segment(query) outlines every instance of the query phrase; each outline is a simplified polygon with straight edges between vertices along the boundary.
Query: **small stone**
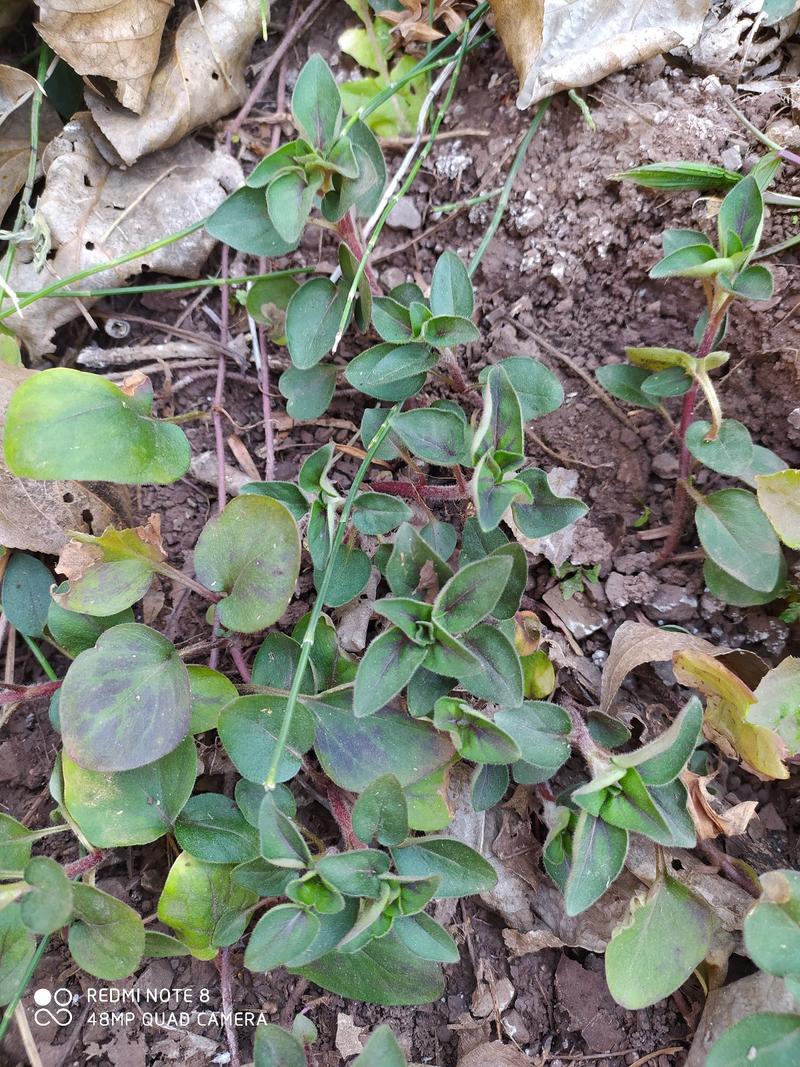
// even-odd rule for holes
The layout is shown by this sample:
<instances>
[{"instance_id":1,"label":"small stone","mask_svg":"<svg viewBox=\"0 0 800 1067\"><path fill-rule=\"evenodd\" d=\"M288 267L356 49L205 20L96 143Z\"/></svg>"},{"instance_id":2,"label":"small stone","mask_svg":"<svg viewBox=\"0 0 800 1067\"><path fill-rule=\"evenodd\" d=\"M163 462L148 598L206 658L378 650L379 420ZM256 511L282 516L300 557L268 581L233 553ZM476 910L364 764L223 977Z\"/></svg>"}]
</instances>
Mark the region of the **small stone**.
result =
<instances>
[{"instance_id":1,"label":"small stone","mask_svg":"<svg viewBox=\"0 0 800 1067\"><path fill-rule=\"evenodd\" d=\"M390 267L381 273L381 279L387 289L390 290L402 284L406 281L406 276L403 270L397 267Z\"/></svg>"},{"instance_id":2,"label":"small stone","mask_svg":"<svg viewBox=\"0 0 800 1067\"><path fill-rule=\"evenodd\" d=\"M742 166L742 157L741 148L737 145L733 145L723 151L720 156L721 165L731 171L739 171Z\"/></svg>"},{"instance_id":3,"label":"small stone","mask_svg":"<svg viewBox=\"0 0 800 1067\"><path fill-rule=\"evenodd\" d=\"M502 1012L509 1007L515 997L515 988L507 978L499 978L494 984L494 997L488 984L479 985L472 997L471 1012L477 1018L486 1018L495 1011L495 996L497 1009Z\"/></svg>"},{"instance_id":4,"label":"small stone","mask_svg":"<svg viewBox=\"0 0 800 1067\"><path fill-rule=\"evenodd\" d=\"M387 225L393 229L417 230L422 225L422 217L412 198L404 195L398 202L387 217Z\"/></svg>"},{"instance_id":5,"label":"small stone","mask_svg":"<svg viewBox=\"0 0 800 1067\"><path fill-rule=\"evenodd\" d=\"M652 461L652 470L655 475L659 477L668 479L676 477L678 469L678 460L674 453L668 452L661 452L654 457Z\"/></svg>"},{"instance_id":6,"label":"small stone","mask_svg":"<svg viewBox=\"0 0 800 1067\"><path fill-rule=\"evenodd\" d=\"M624 607L632 603L640 604L649 602L655 593L659 585L658 580L648 574L624 575L612 571L607 580L605 586L605 592L611 607Z\"/></svg>"},{"instance_id":7,"label":"small stone","mask_svg":"<svg viewBox=\"0 0 800 1067\"><path fill-rule=\"evenodd\" d=\"M527 1044L530 1039L530 1032L520 1014L514 1008L506 1013L503 1019L503 1026L508 1036L518 1044L523 1045Z\"/></svg>"},{"instance_id":8,"label":"small stone","mask_svg":"<svg viewBox=\"0 0 800 1067\"><path fill-rule=\"evenodd\" d=\"M679 586L666 583L659 586L645 608L649 617L658 620L676 622L686 622L695 618L698 610L698 602L696 597L687 593L685 589Z\"/></svg>"}]
</instances>

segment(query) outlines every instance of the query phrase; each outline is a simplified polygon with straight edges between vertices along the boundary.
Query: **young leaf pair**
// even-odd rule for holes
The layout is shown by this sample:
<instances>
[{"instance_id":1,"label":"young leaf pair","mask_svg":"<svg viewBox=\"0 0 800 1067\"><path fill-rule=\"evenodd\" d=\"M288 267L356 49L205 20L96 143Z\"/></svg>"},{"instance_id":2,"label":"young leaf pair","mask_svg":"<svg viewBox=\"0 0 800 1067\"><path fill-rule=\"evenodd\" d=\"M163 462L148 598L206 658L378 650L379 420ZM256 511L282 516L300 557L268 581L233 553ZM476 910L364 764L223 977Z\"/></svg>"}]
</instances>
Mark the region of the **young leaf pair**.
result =
<instances>
[{"instance_id":1,"label":"young leaf pair","mask_svg":"<svg viewBox=\"0 0 800 1067\"><path fill-rule=\"evenodd\" d=\"M445 582L432 604L409 597L386 598L375 603L374 610L393 625L372 641L359 665L354 686L354 712L359 717L371 715L386 705L404 689L420 669L450 679L458 679L469 691L471 678L481 672L482 657L509 653L516 661L516 653L504 635L481 623L492 613L511 575L513 560L507 556L494 556L465 566ZM518 686L520 701L522 697L521 672L517 661Z\"/></svg>"},{"instance_id":2,"label":"young leaf pair","mask_svg":"<svg viewBox=\"0 0 800 1067\"><path fill-rule=\"evenodd\" d=\"M694 826L687 809L688 794L679 776L688 762L696 746L703 720L702 704L693 697L674 722L661 736L630 753L598 755L591 781L572 789L566 797L566 806L555 809L543 854L544 867L564 893L566 910L569 915L578 915L601 897L621 872L627 854L630 832L639 833L664 846L691 848L695 842Z\"/></svg>"},{"instance_id":3,"label":"young leaf pair","mask_svg":"<svg viewBox=\"0 0 800 1067\"><path fill-rule=\"evenodd\" d=\"M509 517L508 522L526 538L533 540L546 536L580 518L587 510L582 502L574 498L561 498L552 493L545 472L537 468L522 470L525 462L524 424L522 404L509 372L518 374L520 369L516 361L508 360L488 368L485 380L482 414L473 434L470 446L471 464L475 469L470 485L478 522L484 532L492 530Z\"/></svg>"},{"instance_id":4,"label":"young leaf pair","mask_svg":"<svg viewBox=\"0 0 800 1067\"><path fill-rule=\"evenodd\" d=\"M411 282L394 287L389 296L374 298L371 323L384 341L366 350L349 362L345 374L347 381L362 393L383 401L396 402L415 395L425 383L428 373L438 363L442 350L479 341L480 333L471 320L474 308L472 283L465 266L456 254L447 250L438 259L432 276L430 298L426 301L420 288Z\"/></svg>"},{"instance_id":5,"label":"young leaf pair","mask_svg":"<svg viewBox=\"0 0 800 1067\"><path fill-rule=\"evenodd\" d=\"M317 1040L317 1029L305 1015L298 1015L293 1022L291 1032L273 1024L259 1025L256 1030L253 1053L254 1057L253 1067L309 1067L305 1047ZM398 1043L388 1026L384 1025L377 1028L370 1037L360 1054L352 1062L351 1067L407 1067L407 1060Z\"/></svg>"},{"instance_id":6,"label":"young leaf pair","mask_svg":"<svg viewBox=\"0 0 800 1067\"><path fill-rule=\"evenodd\" d=\"M258 164L247 179L245 186L231 195L205 223L210 234L241 252L268 257L283 255L295 249L318 198L324 219L336 223L354 208L361 215L370 215L381 196L386 175L382 152L372 132L359 120L351 120L343 128L341 95L332 74L321 55L312 55L298 76L291 102L292 116L300 138L282 145Z\"/></svg>"}]
</instances>

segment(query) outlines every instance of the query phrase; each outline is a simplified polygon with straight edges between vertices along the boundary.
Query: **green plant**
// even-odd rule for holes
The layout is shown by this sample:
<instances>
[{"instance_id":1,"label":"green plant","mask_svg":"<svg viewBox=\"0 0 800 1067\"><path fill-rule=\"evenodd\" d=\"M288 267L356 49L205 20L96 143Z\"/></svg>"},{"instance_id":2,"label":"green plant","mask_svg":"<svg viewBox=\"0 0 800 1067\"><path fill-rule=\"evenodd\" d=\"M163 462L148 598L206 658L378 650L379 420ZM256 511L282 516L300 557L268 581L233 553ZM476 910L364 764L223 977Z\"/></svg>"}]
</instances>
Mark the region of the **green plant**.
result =
<instances>
[{"instance_id":1,"label":"green plant","mask_svg":"<svg viewBox=\"0 0 800 1067\"><path fill-rule=\"evenodd\" d=\"M650 271L650 278L694 278L702 280L707 306L695 329L696 354L673 348L626 348L627 363L602 366L597 372L598 380L610 393L633 405L661 410L671 397L684 397L676 437L680 453L671 529L660 558L669 559L681 538L688 505L693 504L697 535L705 553L704 576L708 590L724 602L744 607L768 602L785 593L787 568L781 545L798 547L796 518L800 510L800 473L792 470L774 452L754 443L747 428L737 420L724 418L712 374L728 362L730 354L717 348L725 336L730 308L736 300L761 301L773 295L772 273L759 261L774 250L760 250L766 202L783 203L785 198L768 192L781 167L780 152L770 151L746 177L706 164L681 163L650 164L617 176L652 189L699 189L720 192L716 245L700 230L666 230L662 237L664 256ZM694 463L749 486L700 492L694 478ZM702 395L708 408L708 420L695 419L695 405Z\"/></svg>"},{"instance_id":2,"label":"green plant","mask_svg":"<svg viewBox=\"0 0 800 1067\"><path fill-rule=\"evenodd\" d=\"M253 1067L307 1067L306 1047L317 1041L317 1030L309 1018L302 1014L295 1017L290 1031L272 1024L264 1024L257 1027L255 1037ZM362 1051L352 1063L352 1067L407 1067L407 1060L389 1027L384 1025L375 1030Z\"/></svg>"},{"instance_id":3,"label":"green plant","mask_svg":"<svg viewBox=\"0 0 800 1067\"><path fill-rule=\"evenodd\" d=\"M756 966L766 973L780 978L796 1001L800 1002L800 874L793 870L766 871L760 878L761 896L747 915L744 925L745 948ZM718 1038L708 1054L707 1067L747 1067L751 1064L780 1065L796 1062L800 1054L800 1014L765 1012L751 1015L739 1021Z\"/></svg>"},{"instance_id":4,"label":"green plant","mask_svg":"<svg viewBox=\"0 0 800 1067\"><path fill-rule=\"evenodd\" d=\"M117 979L132 973L143 957L188 954L211 960L246 936L245 966L263 971L283 965L349 997L388 1003L418 1003L440 995L441 965L458 959L456 943L424 910L431 900L488 891L497 877L484 857L444 832L452 819L446 796L448 771L461 759L472 763L477 807L499 800L509 782L549 778L568 756L569 717L557 705L525 698L552 690L556 677L545 654L517 644L522 626L516 617L529 570L520 539L542 538L586 513L582 501L554 496L544 471L526 464L524 424L559 407L564 395L555 376L536 360L518 356L491 365L472 384L460 370L457 348L479 340L470 272L451 251L438 258L428 297L414 284L374 296L356 219L381 204L386 170L376 141L357 115L343 123L339 90L321 58L312 56L298 79L291 105L301 137L268 156L207 223L209 231L244 252L275 255L294 248L314 211L339 234L340 281L316 277L299 286L289 271L258 277L245 295L249 312L285 338L293 364L280 381L291 413L303 418L326 409L340 369L325 359L351 312L362 334L373 328L384 341L350 360L343 375L365 396L394 405L365 408L361 429L365 456L346 493L336 483L337 450L331 443L308 455L294 482L253 482L206 523L193 549L194 577L168 563L156 515L143 526L74 536L58 562L60 586L44 563L26 553L12 553L3 586L3 609L49 673L45 685L4 687L2 704L46 695L63 745L51 778L54 824L32 832L8 816L0 820L3 942L0 988L8 1019L50 937L62 929L77 965L98 978ZM190 464L188 439L174 421L153 417L153 388L142 374L116 386L92 374L59 368L32 374L13 391L3 442L9 471L19 476L162 484L181 478ZM171 934L146 930L138 913L85 881L113 849L150 843L168 834L179 848L158 903L158 917ZM212 646L229 648L241 681L197 663L133 614L158 574L206 600ZM345 605L363 592L374 566L387 589L374 611L382 621L359 663L343 652L325 608ZM196 791L196 735L213 729L240 776L233 796ZM296 590L303 540L311 560L317 600L289 634L276 628L264 636L249 671L240 642L277 625ZM338 852L298 822L295 792L304 781L326 798L342 837ZM75 835L86 855L63 866L31 852L37 838L63 832ZM407 407L430 376L454 386L460 398ZM432 515L421 521L408 502L454 507L463 530ZM47 640L73 662L59 680L37 645ZM409 476L364 483L378 457ZM268 1030L257 1038L257 1063L272 1040L292 1044ZM389 1036L375 1041L400 1062ZM465 32L453 67L457 70L469 43Z\"/></svg>"}]
</instances>

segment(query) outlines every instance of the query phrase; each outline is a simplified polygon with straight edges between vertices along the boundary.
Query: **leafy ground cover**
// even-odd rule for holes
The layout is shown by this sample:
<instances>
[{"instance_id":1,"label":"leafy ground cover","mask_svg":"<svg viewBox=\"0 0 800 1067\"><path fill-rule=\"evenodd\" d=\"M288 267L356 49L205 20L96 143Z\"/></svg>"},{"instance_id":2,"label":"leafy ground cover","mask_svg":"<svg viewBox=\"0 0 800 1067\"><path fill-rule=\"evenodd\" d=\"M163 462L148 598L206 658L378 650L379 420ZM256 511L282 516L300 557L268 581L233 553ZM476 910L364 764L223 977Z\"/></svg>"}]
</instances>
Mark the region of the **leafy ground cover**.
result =
<instances>
[{"instance_id":1,"label":"leafy ground cover","mask_svg":"<svg viewBox=\"0 0 800 1067\"><path fill-rule=\"evenodd\" d=\"M251 168L245 184L212 207L204 232L228 245L221 267L234 299L204 296L219 324L211 359L171 371L164 350L113 379L63 365L24 374L11 341L5 452L8 476L30 486L107 482L149 487L108 525L86 519L55 556L16 540L7 554L2 596L11 664L6 673L7 759L31 759L29 728L46 730L48 761L36 759L37 809L13 767L14 802L3 821L3 994L25 1037L17 997L34 1012L29 974L82 982L185 982L260 1008L272 998L282 1026L242 1027L243 1054L263 1063L360 1057L358 1067L404 1059L389 1033L351 1034L388 1018L412 1058L476 1064L563 1051L682 1060L705 999L751 964L787 991L703 1050L710 1064L793 1055L796 897L790 848L791 761L798 750L796 660L791 658L794 443L781 370L763 370L748 390L717 381L724 314L734 357L776 331L772 308L740 311L730 298L774 300L764 267L753 265L765 223L777 245L788 216L768 211L767 196L791 192L791 167L732 117L724 136L750 149L748 178L728 168L633 171L656 147L645 123L624 139L620 105L593 107L594 132L574 107L556 103L504 143L506 171L482 161L500 208L457 183L465 151L427 134L389 199L382 194L393 171L366 118L350 109L313 40L284 103L293 131ZM564 204L557 183L531 196L544 166L571 158L575 174L588 147L614 161L571 201L622 205L591 259L584 228L571 246L539 205ZM473 106L486 84L458 90L497 44L474 44L468 21L419 60L415 78L449 74L431 116L433 133L459 132L452 108ZM404 196L432 189L466 201L450 242L437 230L405 248L386 226ZM112 295L111 315L175 312L184 298L163 279L131 314L123 294ZM714 280L699 349L688 351L703 294L692 287L698 264ZM171 1045L207 1063L217 1033L193 1028ZM702 216L687 230L695 184L714 199L718 249ZM84 1056L113 1054L100 1021L74 1030ZM655 68L623 82L644 106L662 100ZM216 500L197 509L201 453L211 445ZM137 1022L113 1056L159 1055ZM705 398L709 416L670 431L676 405ZM641 183L680 190L669 203L613 180L623 170ZM12 303L42 305L18 285L6 298L9 323L23 323ZM520 295L520 278L535 277L549 255L544 291ZM660 269L646 242L667 224L666 259ZM432 1026L400 1006L439 1001ZM579 309L572 292L591 279L599 299ZM226 359L253 347L258 365L234 371ZM91 285L94 268L81 265L70 285ZM609 293L627 308L623 326L610 312ZM791 249L774 271L780 295ZM490 911L455 902L479 893ZM246 474L228 476L225 447ZM695 503L697 535L680 518ZM648 1011L647 1035L628 1012ZM716 477L753 484L757 497ZM224 1035L236 1059L237 1026ZM702 137L697 158L715 156ZM218 375L213 399L201 383Z\"/></svg>"}]
</instances>

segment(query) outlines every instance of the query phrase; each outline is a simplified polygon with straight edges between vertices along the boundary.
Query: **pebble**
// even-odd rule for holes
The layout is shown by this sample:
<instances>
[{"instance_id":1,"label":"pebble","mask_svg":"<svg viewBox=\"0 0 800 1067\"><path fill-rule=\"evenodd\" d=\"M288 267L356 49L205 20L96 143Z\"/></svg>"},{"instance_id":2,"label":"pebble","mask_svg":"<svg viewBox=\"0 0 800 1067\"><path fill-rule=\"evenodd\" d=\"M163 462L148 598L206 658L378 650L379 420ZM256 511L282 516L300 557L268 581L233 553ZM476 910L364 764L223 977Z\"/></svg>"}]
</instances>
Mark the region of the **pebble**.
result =
<instances>
[{"instance_id":1,"label":"pebble","mask_svg":"<svg viewBox=\"0 0 800 1067\"><path fill-rule=\"evenodd\" d=\"M403 196L389 214L386 223L391 229L406 229L411 231L419 229L422 224L422 217L413 199L408 196Z\"/></svg>"},{"instance_id":2,"label":"pebble","mask_svg":"<svg viewBox=\"0 0 800 1067\"><path fill-rule=\"evenodd\" d=\"M690 621L696 617L698 608L698 602L696 597L687 593L685 589L679 586L665 583L659 586L648 603L645 610L649 617L657 621L684 622Z\"/></svg>"},{"instance_id":3,"label":"pebble","mask_svg":"<svg viewBox=\"0 0 800 1067\"><path fill-rule=\"evenodd\" d=\"M677 475L678 465L678 460L674 453L668 452L661 452L654 457L651 464L653 473L661 478L673 478Z\"/></svg>"}]
</instances>

